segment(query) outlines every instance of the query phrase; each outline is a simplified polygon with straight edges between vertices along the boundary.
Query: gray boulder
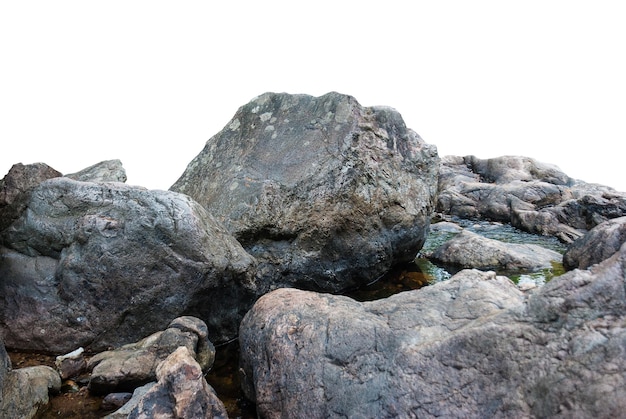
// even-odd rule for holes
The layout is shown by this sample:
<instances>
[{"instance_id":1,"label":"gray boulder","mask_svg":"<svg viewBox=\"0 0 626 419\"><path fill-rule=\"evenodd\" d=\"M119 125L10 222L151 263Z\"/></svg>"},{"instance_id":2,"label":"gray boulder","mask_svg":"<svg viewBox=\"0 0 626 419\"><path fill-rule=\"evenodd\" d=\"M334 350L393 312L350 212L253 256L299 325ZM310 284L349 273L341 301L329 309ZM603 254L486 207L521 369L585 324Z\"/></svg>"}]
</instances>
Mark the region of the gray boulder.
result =
<instances>
[{"instance_id":1,"label":"gray boulder","mask_svg":"<svg viewBox=\"0 0 626 419\"><path fill-rule=\"evenodd\" d=\"M120 160L115 159L101 162L84 169L78 172L70 174L66 174L65 176L71 179L86 182L126 182L127 178L125 170Z\"/></svg>"},{"instance_id":2,"label":"gray boulder","mask_svg":"<svg viewBox=\"0 0 626 419\"><path fill-rule=\"evenodd\" d=\"M626 193L620 193L608 187L573 180L556 167L526 157L506 156L490 159L479 159L474 156L447 156L442 159L440 172L437 211L444 214L473 219L487 219L510 223L514 226L532 233L554 236L566 243L571 243L596 225L609 219L626 215Z\"/></svg>"},{"instance_id":3,"label":"gray boulder","mask_svg":"<svg viewBox=\"0 0 626 419\"><path fill-rule=\"evenodd\" d=\"M348 298L288 289L277 290L262 297L245 317L240 330L241 362L245 393L256 402L261 417L468 417L589 417L606 418L621 417L626 407L626 330L622 327L626 317L625 277L626 251L625 244L614 256L586 271L576 270L554 279L541 288L526 294L518 290L511 281L488 272L464 270L447 281L373 302L359 303Z\"/></svg>"},{"instance_id":4,"label":"gray boulder","mask_svg":"<svg viewBox=\"0 0 626 419\"><path fill-rule=\"evenodd\" d=\"M484 270L513 271L533 271L552 268L553 263L561 263L563 258L561 254L553 250L547 249L538 245L530 244L507 243L497 240L487 238L467 230L462 230L459 234L448 240L442 245L431 253L424 255L430 259L437 262L464 268L474 268Z\"/></svg>"},{"instance_id":5,"label":"gray boulder","mask_svg":"<svg viewBox=\"0 0 626 419\"><path fill-rule=\"evenodd\" d=\"M319 97L266 93L240 108L225 128L207 142L204 148L170 190L188 194L210 211L259 262L259 274L267 290L283 286L291 286L317 290L336 291L370 282L397 263L412 260L423 245L434 203L439 162L435 147L428 145L413 131L407 128L399 113L391 108L380 107L364 108L351 96L332 93Z\"/></svg>"},{"instance_id":6,"label":"gray boulder","mask_svg":"<svg viewBox=\"0 0 626 419\"><path fill-rule=\"evenodd\" d=\"M128 344L116 349L100 353L92 357L87 364L87 370L92 372L88 386L91 393L98 394L103 394L122 391L132 391L138 387L156 379L156 369L159 363L180 347L186 347L205 373L212 367L215 356L215 349L213 345L208 339L206 325L200 319L186 316L173 320L166 330L155 333L135 343Z\"/></svg>"},{"instance_id":7,"label":"gray boulder","mask_svg":"<svg viewBox=\"0 0 626 419\"><path fill-rule=\"evenodd\" d=\"M191 198L174 192L148 190L119 183L80 182L61 177L43 181L30 191L18 217L0 232L0 322L7 347L65 353L79 346L95 351L132 342L166 327L171 320L183 314L193 315L206 321L214 341L224 341L236 336L238 323L258 294L253 278L255 262L228 232Z\"/></svg>"},{"instance_id":8,"label":"gray boulder","mask_svg":"<svg viewBox=\"0 0 626 419\"><path fill-rule=\"evenodd\" d=\"M0 418L32 418L44 411L49 401L49 395L54 394L59 392L61 388L61 379L58 373L50 367L46 366L34 366L8 371L0 389Z\"/></svg>"},{"instance_id":9,"label":"gray boulder","mask_svg":"<svg viewBox=\"0 0 626 419\"><path fill-rule=\"evenodd\" d=\"M563 264L566 269L585 269L608 258L618 251L622 245L626 242L626 217L620 217L603 222L592 229L587 234L570 245L563 257Z\"/></svg>"},{"instance_id":10,"label":"gray boulder","mask_svg":"<svg viewBox=\"0 0 626 419\"><path fill-rule=\"evenodd\" d=\"M127 417L131 419L147 419L156 417L171 418L228 418L226 410L213 389L204 378L202 370L186 347L180 347L159 364L156 370L157 381L138 401Z\"/></svg>"}]
</instances>

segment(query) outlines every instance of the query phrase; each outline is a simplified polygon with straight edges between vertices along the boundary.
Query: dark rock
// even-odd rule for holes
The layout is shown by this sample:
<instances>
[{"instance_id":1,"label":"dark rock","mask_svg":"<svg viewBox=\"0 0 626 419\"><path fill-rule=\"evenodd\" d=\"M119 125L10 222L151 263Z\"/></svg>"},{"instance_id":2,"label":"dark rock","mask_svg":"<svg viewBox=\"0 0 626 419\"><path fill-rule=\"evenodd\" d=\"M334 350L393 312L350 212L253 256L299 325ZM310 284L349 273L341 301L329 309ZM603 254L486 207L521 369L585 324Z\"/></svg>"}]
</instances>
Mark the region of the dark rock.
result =
<instances>
[{"instance_id":1,"label":"dark rock","mask_svg":"<svg viewBox=\"0 0 626 419\"><path fill-rule=\"evenodd\" d=\"M227 341L236 335L239 322L258 294L254 280L255 262L228 232L191 198L174 192L148 190L119 183L80 182L61 177L42 182L30 192L25 208L17 219L0 233L0 323L7 347L26 350L39 350L63 353L81 346L93 352L135 341L167 326L171 320L183 314L193 315L206 321L215 341Z\"/></svg>"},{"instance_id":2,"label":"dark rock","mask_svg":"<svg viewBox=\"0 0 626 419\"><path fill-rule=\"evenodd\" d=\"M105 416L105 419L127 419L129 415L133 410L139 403L143 397L157 382L151 382L139 387L134 390L130 399L122 406L117 410Z\"/></svg>"},{"instance_id":3,"label":"dark rock","mask_svg":"<svg viewBox=\"0 0 626 419\"><path fill-rule=\"evenodd\" d=\"M180 347L159 364L156 371L157 383L146 392L127 417L131 419L161 417L184 418L228 418L224 405L218 398L215 392L204 379L202 370L186 347Z\"/></svg>"},{"instance_id":4,"label":"dark rock","mask_svg":"<svg viewBox=\"0 0 626 419\"><path fill-rule=\"evenodd\" d=\"M437 211L449 215L472 219L486 219L510 223L517 228L533 233L554 236L568 244L583 236L585 232L605 220L626 215L626 193L620 193L606 186L589 184L571 179L556 167L526 157L508 156L485 160L470 156L447 156L442 159L438 190Z\"/></svg>"},{"instance_id":5,"label":"dark rock","mask_svg":"<svg viewBox=\"0 0 626 419\"><path fill-rule=\"evenodd\" d=\"M428 258L434 261L464 268L474 268L483 270L516 271L533 271L552 267L552 263L562 263L562 255L555 251L532 244L525 244L507 243L497 240L487 238L463 229L461 233L448 240L431 254L425 254Z\"/></svg>"},{"instance_id":6,"label":"dark rock","mask_svg":"<svg viewBox=\"0 0 626 419\"><path fill-rule=\"evenodd\" d=\"M121 408L125 404L130 400L133 394L128 392L122 393L112 393L108 394L103 398L101 406L101 410L112 410Z\"/></svg>"},{"instance_id":7,"label":"dark rock","mask_svg":"<svg viewBox=\"0 0 626 419\"><path fill-rule=\"evenodd\" d=\"M157 365L180 347L186 347L198 362L204 372L208 372L213 364L215 356L215 349L212 343L207 339L207 326L200 320L187 316L173 320L165 331L155 333L135 343L125 345L120 348L100 353L92 357L88 362L87 369L92 371L89 383L89 391L95 394L105 394L115 391L131 391L139 386L155 380Z\"/></svg>"},{"instance_id":8,"label":"dark rock","mask_svg":"<svg viewBox=\"0 0 626 419\"><path fill-rule=\"evenodd\" d=\"M265 285L264 291L282 286L292 286L315 290L336 291L370 282L397 263L412 260L423 245L434 203L439 162L435 147L428 145L413 131L407 128L399 113L390 108L379 107L363 108L350 96L332 93L320 97L267 93L256 98L240 109L224 129L208 141L204 149L190 164L171 190L188 194L204 206L233 233L247 251L259 261L259 274Z\"/></svg>"},{"instance_id":9,"label":"dark rock","mask_svg":"<svg viewBox=\"0 0 626 419\"><path fill-rule=\"evenodd\" d=\"M626 248L624 244L618 253L587 270L573 270L524 296L508 279L477 271L462 271L451 279L419 290L401 293L383 300L359 303L347 298L289 289L281 289L263 296L245 317L240 330L241 360L245 393L257 403L258 413L263 417L500 417L621 417L626 408L626 302L625 288Z\"/></svg>"},{"instance_id":10,"label":"dark rock","mask_svg":"<svg viewBox=\"0 0 626 419\"><path fill-rule=\"evenodd\" d=\"M121 161L116 159L117 160L109 160L98 163L75 173L64 175L67 177L74 180L88 182L126 182L127 178L125 170L122 165Z\"/></svg>"},{"instance_id":11,"label":"dark rock","mask_svg":"<svg viewBox=\"0 0 626 419\"><path fill-rule=\"evenodd\" d=\"M626 217L620 217L603 222L592 229L587 234L570 245L563 257L563 263L565 268L569 270L577 268L580 269L585 269L608 258L618 251L622 245L626 242Z\"/></svg>"}]
</instances>

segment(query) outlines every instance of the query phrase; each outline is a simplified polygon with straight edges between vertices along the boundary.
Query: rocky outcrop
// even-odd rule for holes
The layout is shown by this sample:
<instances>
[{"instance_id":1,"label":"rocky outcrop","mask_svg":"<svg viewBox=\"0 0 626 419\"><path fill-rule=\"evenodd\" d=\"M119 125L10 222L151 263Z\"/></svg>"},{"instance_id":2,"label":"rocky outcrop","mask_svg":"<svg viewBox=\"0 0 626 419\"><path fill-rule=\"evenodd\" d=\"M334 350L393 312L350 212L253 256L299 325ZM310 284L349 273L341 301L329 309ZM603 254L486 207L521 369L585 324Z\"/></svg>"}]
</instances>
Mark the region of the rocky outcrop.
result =
<instances>
[{"instance_id":1,"label":"rocky outcrop","mask_svg":"<svg viewBox=\"0 0 626 419\"><path fill-rule=\"evenodd\" d=\"M66 174L65 176L71 179L86 182L126 182L127 178L125 170L120 160L115 159L101 162L84 169L78 172L70 174Z\"/></svg>"},{"instance_id":2,"label":"rocky outcrop","mask_svg":"<svg viewBox=\"0 0 626 419\"><path fill-rule=\"evenodd\" d=\"M399 113L390 108L379 107L363 108L350 96L332 93L320 97L267 93L258 97L239 109L227 126L210 140L170 190L190 195L226 226L259 263L258 274L267 290L282 286L290 286L316 290L337 291L369 282L397 263L412 260L423 245L434 203L439 162L435 147L428 145L414 132L406 127Z\"/></svg>"},{"instance_id":3,"label":"rocky outcrop","mask_svg":"<svg viewBox=\"0 0 626 419\"><path fill-rule=\"evenodd\" d=\"M593 228L587 234L570 245L563 257L563 263L566 269L585 269L608 258L618 251L622 245L626 242L626 217L621 217L606 221Z\"/></svg>"},{"instance_id":4,"label":"rocky outcrop","mask_svg":"<svg viewBox=\"0 0 626 419\"><path fill-rule=\"evenodd\" d=\"M465 268L474 268L484 270L511 271L521 271L530 272L542 269L551 269L554 263L561 263L563 258L561 254L553 250L547 249L537 245L531 244L506 243L501 241L487 238L467 230L462 230L459 234L447 241L433 252L423 255L435 262Z\"/></svg>"},{"instance_id":5,"label":"rocky outcrop","mask_svg":"<svg viewBox=\"0 0 626 419\"><path fill-rule=\"evenodd\" d=\"M156 370L157 381L138 401L127 417L134 419L161 417L182 418L228 418L224 405L218 398L212 387L204 379L202 370L192 355L186 347L180 347L159 364Z\"/></svg>"},{"instance_id":6,"label":"rocky outcrop","mask_svg":"<svg viewBox=\"0 0 626 419\"><path fill-rule=\"evenodd\" d=\"M131 391L138 387L156 379L156 370L159 363L180 347L185 347L198 363L203 371L207 373L213 364L215 353L215 348L208 338L206 325L199 319L187 316L172 321L166 330L155 333L135 343L125 345L117 349L103 352L94 356L89 360L87 368L91 373L89 384L89 391L95 394L105 394L118 391Z\"/></svg>"},{"instance_id":7,"label":"rocky outcrop","mask_svg":"<svg viewBox=\"0 0 626 419\"><path fill-rule=\"evenodd\" d=\"M570 178L556 167L525 157L507 156L491 159L479 159L473 156L447 156L442 159L439 182L439 197L437 203L437 212L472 219L486 219L510 223L514 226L529 232L557 237L564 242L570 243L598 224L609 219L626 215L626 193L620 193L608 187L576 181Z\"/></svg>"},{"instance_id":8,"label":"rocky outcrop","mask_svg":"<svg viewBox=\"0 0 626 419\"><path fill-rule=\"evenodd\" d=\"M245 317L240 330L241 360L246 394L255 402L262 417L508 417L590 417L607 418L621 416L626 408L626 332L623 326L626 316L625 276L626 270L626 248L626 244L614 256L586 271L572 271L527 294L520 291L507 279L488 272L464 270L449 280L415 291L401 293L386 299L362 303L343 297L289 289L277 290L262 297Z\"/></svg>"},{"instance_id":9,"label":"rocky outcrop","mask_svg":"<svg viewBox=\"0 0 626 419\"><path fill-rule=\"evenodd\" d=\"M165 327L173 319L183 314L193 315L206 321L214 341L225 341L236 335L239 322L258 294L254 281L255 261L225 229L203 208L187 196L173 192L148 190L119 183L91 183L57 177L42 182L6 207L18 215L0 233L0 321L7 347L65 353L80 346L95 351L135 341Z\"/></svg>"}]
</instances>

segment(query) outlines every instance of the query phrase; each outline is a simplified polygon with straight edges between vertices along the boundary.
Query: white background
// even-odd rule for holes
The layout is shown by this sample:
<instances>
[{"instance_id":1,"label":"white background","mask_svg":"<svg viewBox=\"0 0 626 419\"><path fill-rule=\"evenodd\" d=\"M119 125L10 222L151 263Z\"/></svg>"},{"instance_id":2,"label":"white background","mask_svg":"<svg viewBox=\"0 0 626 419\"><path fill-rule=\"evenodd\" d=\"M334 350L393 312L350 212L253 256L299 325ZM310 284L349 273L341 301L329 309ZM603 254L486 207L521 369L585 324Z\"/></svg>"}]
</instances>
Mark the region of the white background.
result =
<instances>
[{"instance_id":1,"label":"white background","mask_svg":"<svg viewBox=\"0 0 626 419\"><path fill-rule=\"evenodd\" d=\"M128 175L128 183L158 189L169 189L210 137L222 129L240 106L266 91L321 95L333 90L355 96L362 105L388 105L397 109L410 127L439 149L439 155L474 155L483 158L518 154L556 165L572 177L626 191L623 149L626 137L626 7L619 1L344 1L109 1L0 1L0 178L16 163L44 162L66 174L106 159L121 158Z\"/></svg>"}]
</instances>

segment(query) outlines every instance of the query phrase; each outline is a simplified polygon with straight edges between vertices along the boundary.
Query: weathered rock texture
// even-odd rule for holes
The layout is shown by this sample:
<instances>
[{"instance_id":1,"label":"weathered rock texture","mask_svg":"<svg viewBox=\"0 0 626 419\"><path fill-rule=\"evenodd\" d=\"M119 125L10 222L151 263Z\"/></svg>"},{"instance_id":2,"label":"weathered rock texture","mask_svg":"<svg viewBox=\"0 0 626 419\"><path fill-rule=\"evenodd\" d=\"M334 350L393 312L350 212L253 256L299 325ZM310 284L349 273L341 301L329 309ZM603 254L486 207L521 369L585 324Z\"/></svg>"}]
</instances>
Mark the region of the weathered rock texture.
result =
<instances>
[{"instance_id":1,"label":"weathered rock texture","mask_svg":"<svg viewBox=\"0 0 626 419\"><path fill-rule=\"evenodd\" d=\"M451 279L416 291L401 293L383 300L359 303L347 298L289 289L277 290L262 297L245 317L240 330L240 337L245 390L263 417L469 417L586 417L609 418L622 416L626 408L626 297L625 292L626 244L616 255L586 271L571 271L529 294L521 293L508 279L479 271L462 271Z\"/></svg>"},{"instance_id":2,"label":"weathered rock texture","mask_svg":"<svg viewBox=\"0 0 626 419\"><path fill-rule=\"evenodd\" d=\"M530 271L553 268L553 263L561 263L563 258L560 253L534 244L525 244L507 243L497 240L487 238L463 229L459 234L447 241L433 252L425 255L425 256L434 261L464 268L474 268L483 270L514 271Z\"/></svg>"},{"instance_id":3,"label":"weathered rock texture","mask_svg":"<svg viewBox=\"0 0 626 419\"><path fill-rule=\"evenodd\" d=\"M57 372L47 366L35 366L24 368L7 371L4 383L0 383L0 418L32 418L45 409L49 401L49 393L59 393L61 386L61 379Z\"/></svg>"},{"instance_id":4,"label":"weathered rock texture","mask_svg":"<svg viewBox=\"0 0 626 419\"><path fill-rule=\"evenodd\" d=\"M89 182L126 182L127 178L125 170L120 160L110 160L101 162L91 166L73 174L66 174L65 176L74 180Z\"/></svg>"},{"instance_id":5,"label":"weathered rock texture","mask_svg":"<svg viewBox=\"0 0 626 419\"><path fill-rule=\"evenodd\" d=\"M256 98L239 110L227 126L210 140L171 189L188 194L204 206L233 233L247 251L259 260L259 276L263 278L268 289L284 286L294 286L308 289L334 291L371 281L396 263L412 260L423 244L435 198L439 161L435 147L425 144L417 134L406 127L399 113L390 108L379 107L363 108L351 97L332 92L320 97L267 93Z\"/></svg>"},{"instance_id":6,"label":"weathered rock texture","mask_svg":"<svg viewBox=\"0 0 626 419\"><path fill-rule=\"evenodd\" d=\"M626 215L626 193L618 192L608 187L576 181L570 178L555 166L542 163L528 157L507 156L491 159L479 159L473 156L446 156L442 160L439 182L439 195L436 208L439 212L464 218L509 222L514 226L532 233L555 236L564 242L570 243L598 224L609 219Z\"/></svg>"},{"instance_id":7,"label":"weathered rock texture","mask_svg":"<svg viewBox=\"0 0 626 419\"><path fill-rule=\"evenodd\" d=\"M194 315L207 321L214 341L226 340L236 335L238 323L257 295L253 280L254 261L227 231L198 204L185 195L164 191L152 191L119 183L80 182L61 177L44 181L27 193L27 199L19 207L19 216L0 233L0 323L7 347L65 353L80 346L94 351L135 341L165 327L173 319L183 314Z\"/></svg>"},{"instance_id":8,"label":"weathered rock texture","mask_svg":"<svg viewBox=\"0 0 626 419\"><path fill-rule=\"evenodd\" d=\"M214 345L208 340L206 325L201 320L188 316L174 319L166 330L155 333L135 343L125 345L117 349L100 353L92 357L88 362L87 369L91 371L89 390L95 394L105 394L117 391L131 391L138 387L156 379L156 371L158 364L180 347L185 347L198 363L204 372L208 372L213 364L215 353Z\"/></svg>"},{"instance_id":9,"label":"weathered rock texture","mask_svg":"<svg viewBox=\"0 0 626 419\"><path fill-rule=\"evenodd\" d=\"M570 245L563 258L564 266L568 269L575 269L573 268L585 269L608 258L618 251L622 245L626 242L626 217L621 217L606 221L593 228L587 234Z\"/></svg>"},{"instance_id":10,"label":"weathered rock texture","mask_svg":"<svg viewBox=\"0 0 626 419\"><path fill-rule=\"evenodd\" d=\"M224 405L218 398L214 390L204 379L202 370L186 347L180 347L159 364L156 370L157 383L148 390L138 402L128 416L129 419L168 418L228 418Z\"/></svg>"}]
</instances>

